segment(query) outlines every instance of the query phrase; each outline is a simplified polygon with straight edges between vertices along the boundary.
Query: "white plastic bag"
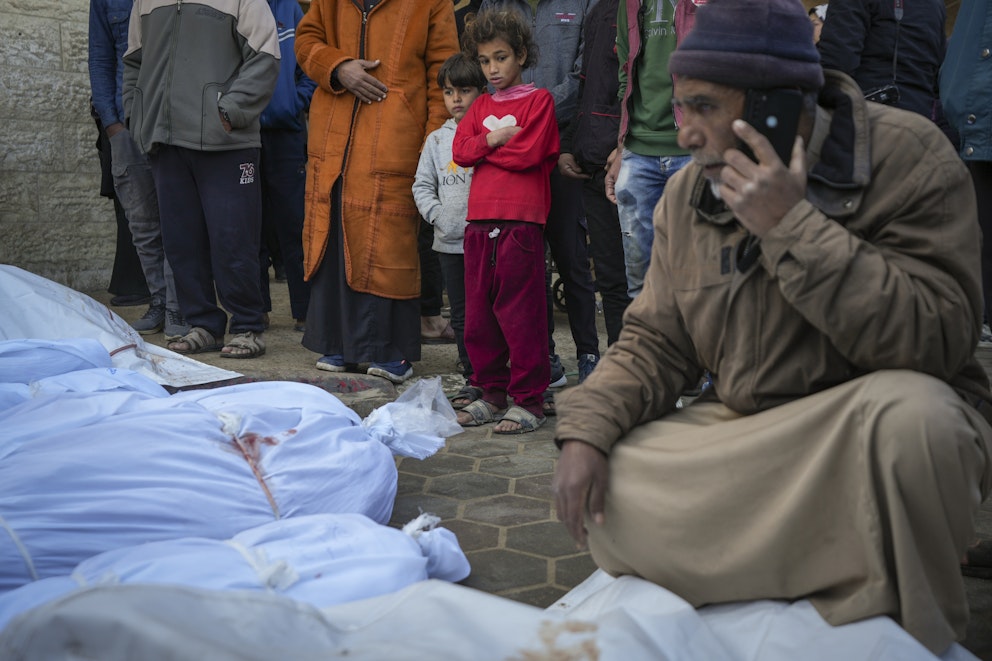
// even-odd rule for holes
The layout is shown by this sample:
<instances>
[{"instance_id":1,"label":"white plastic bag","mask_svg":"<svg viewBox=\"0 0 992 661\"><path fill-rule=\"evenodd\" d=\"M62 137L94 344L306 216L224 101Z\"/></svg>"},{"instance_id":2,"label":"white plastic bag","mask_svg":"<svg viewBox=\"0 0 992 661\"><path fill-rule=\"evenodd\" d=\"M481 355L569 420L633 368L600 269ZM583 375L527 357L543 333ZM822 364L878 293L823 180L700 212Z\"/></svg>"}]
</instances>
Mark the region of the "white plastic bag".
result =
<instances>
[{"instance_id":1,"label":"white plastic bag","mask_svg":"<svg viewBox=\"0 0 992 661\"><path fill-rule=\"evenodd\" d=\"M423 459L430 456L444 446L444 438L462 432L455 412L443 391L440 377L421 379L412 385L395 400L376 409L361 422L370 435L387 446L396 454Z\"/></svg>"}]
</instances>

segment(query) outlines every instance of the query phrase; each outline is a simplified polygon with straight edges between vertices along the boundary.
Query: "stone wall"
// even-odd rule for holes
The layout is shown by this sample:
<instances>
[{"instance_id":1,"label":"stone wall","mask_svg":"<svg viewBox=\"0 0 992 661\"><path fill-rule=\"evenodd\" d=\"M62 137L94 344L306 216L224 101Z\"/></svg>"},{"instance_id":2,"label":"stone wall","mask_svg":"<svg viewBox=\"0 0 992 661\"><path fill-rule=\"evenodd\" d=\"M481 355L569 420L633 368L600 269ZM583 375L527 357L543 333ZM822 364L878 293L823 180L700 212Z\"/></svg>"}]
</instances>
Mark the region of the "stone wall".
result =
<instances>
[{"instance_id":1,"label":"stone wall","mask_svg":"<svg viewBox=\"0 0 992 661\"><path fill-rule=\"evenodd\" d=\"M99 197L100 173L95 143L97 131L89 113L89 81L87 69L88 2L84 0L0 0L0 129L0 263L12 264L80 290L106 287L114 258L116 227L112 201Z\"/></svg>"}]
</instances>

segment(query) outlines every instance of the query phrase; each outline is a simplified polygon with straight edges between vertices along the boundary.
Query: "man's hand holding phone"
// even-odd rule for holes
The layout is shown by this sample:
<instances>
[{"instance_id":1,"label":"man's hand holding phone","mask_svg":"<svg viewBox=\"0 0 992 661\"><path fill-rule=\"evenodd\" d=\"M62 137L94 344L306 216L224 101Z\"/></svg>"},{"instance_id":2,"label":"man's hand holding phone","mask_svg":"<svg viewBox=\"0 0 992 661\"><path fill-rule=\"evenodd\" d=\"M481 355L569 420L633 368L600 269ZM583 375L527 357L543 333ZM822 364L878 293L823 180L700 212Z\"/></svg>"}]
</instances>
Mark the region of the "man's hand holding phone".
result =
<instances>
[{"instance_id":1,"label":"man's hand holding phone","mask_svg":"<svg viewBox=\"0 0 992 661\"><path fill-rule=\"evenodd\" d=\"M791 152L786 152L781 145L781 150L788 155L788 166L769 139L753 125L741 119L735 120L731 126L741 145L742 149L728 149L723 157L726 164L721 174L721 196L740 223L754 235L760 238L777 225L790 209L805 197L806 185L805 144L801 137L796 136L797 116L791 132ZM757 119L757 125L768 129L767 124ZM778 142L788 144L780 136ZM745 151L755 155L750 158Z\"/></svg>"}]
</instances>

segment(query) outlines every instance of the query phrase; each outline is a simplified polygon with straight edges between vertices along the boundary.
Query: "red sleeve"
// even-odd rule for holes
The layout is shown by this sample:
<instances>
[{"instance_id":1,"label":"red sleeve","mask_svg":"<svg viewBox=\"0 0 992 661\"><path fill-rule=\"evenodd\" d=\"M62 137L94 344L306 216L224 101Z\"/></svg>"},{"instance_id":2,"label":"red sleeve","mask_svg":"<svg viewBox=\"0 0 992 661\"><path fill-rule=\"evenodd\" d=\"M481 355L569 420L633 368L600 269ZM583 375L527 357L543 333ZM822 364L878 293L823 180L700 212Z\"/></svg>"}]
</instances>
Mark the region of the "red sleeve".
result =
<instances>
[{"instance_id":1,"label":"red sleeve","mask_svg":"<svg viewBox=\"0 0 992 661\"><path fill-rule=\"evenodd\" d=\"M482 117L479 113L486 104L481 96L469 108L462 120L458 123L452 145L452 159L458 165L464 167L473 167L481 160L490 154L494 150L488 145L486 137L489 131L482 124Z\"/></svg>"},{"instance_id":2,"label":"red sleeve","mask_svg":"<svg viewBox=\"0 0 992 661\"><path fill-rule=\"evenodd\" d=\"M532 93L526 116L522 119L518 118L518 124L523 128L504 145L495 149L486 157L487 161L505 170L518 171L540 166L552 158L557 159L559 148L559 134L555 117L553 97L544 89Z\"/></svg>"}]
</instances>

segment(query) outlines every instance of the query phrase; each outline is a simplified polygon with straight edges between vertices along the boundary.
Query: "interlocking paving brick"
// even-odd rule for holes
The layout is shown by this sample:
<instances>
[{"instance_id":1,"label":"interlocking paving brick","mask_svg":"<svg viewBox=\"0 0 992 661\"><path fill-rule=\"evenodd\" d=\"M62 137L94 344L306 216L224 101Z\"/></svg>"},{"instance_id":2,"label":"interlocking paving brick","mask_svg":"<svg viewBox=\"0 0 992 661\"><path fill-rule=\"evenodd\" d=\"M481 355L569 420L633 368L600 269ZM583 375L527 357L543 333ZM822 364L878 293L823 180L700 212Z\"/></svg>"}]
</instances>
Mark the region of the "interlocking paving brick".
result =
<instances>
[{"instance_id":1,"label":"interlocking paving brick","mask_svg":"<svg viewBox=\"0 0 992 661\"><path fill-rule=\"evenodd\" d=\"M537 499L507 495L465 504L463 518L483 523L505 526L526 523L548 519L550 515L550 503Z\"/></svg>"},{"instance_id":2,"label":"interlocking paving brick","mask_svg":"<svg viewBox=\"0 0 992 661\"><path fill-rule=\"evenodd\" d=\"M544 439L545 440L537 439L529 443L522 443L520 453L525 455L545 457L550 459L557 460L560 451L552 440Z\"/></svg>"},{"instance_id":3,"label":"interlocking paving brick","mask_svg":"<svg viewBox=\"0 0 992 661\"><path fill-rule=\"evenodd\" d=\"M519 455L494 457L481 460L479 468L480 472L490 473L512 477L521 477L552 472L554 468L554 463L552 459Z\"/></svg>"},{"instance_id":4,"label":"interlocking paving brick","mask_svg":"<svg viewBox=\"0 0 992 661\"><path fill-rule=\"evenodd\" d=\"M496 549L466 553L473 572L461 584L496 594L525 587L545 585L548 581L548 560L508 550Z\"/></svg>"},{"instance_id":5,"label":"interlocking paving brick","mask_svg":"<svg viewBox=\"0 0 992 661\"><path fill-rule=\"evenodd\" d=\"M558 585L570 588L576 586L590 576L598 568L588 552L583 552L569 558L561 558L555 561L555 575L554 582Z\"/></svg>"},{"instance_id":6,"label":"interlocking paving brick","mask_svg":"<svg viewBox=\"0 0 992 661\"><path fill-rule=\"evenodd\" d=\"M401 526L424 513L434 514L442 519L452 519L457 516L459 501L455 499L438 496L419 494L397 496L395 501L390 524Z\"/></svg>"},{"instance_id":7,"label":"interlocking paving brick","mask_svg":"<svg viewBox=\"0 0 992 661\"><path fill-rule=\"evenodd\" d=\"M442 475L447 475L455 473L472 471L475 465L475 459L440 452L423 460L412 458L404 458L399 465L400 471L428 477Z\"/></svg>"},{"instance_id":8,"label":"interlocking paving brick","mask_svg":"<svg viewBox=\"0 0 992 661\"><path fill-rule=\"evenodd\" d=\"M453 475L434 477L426 490L430 493L457 498L461 500L469 500L508 493L509 479L504 477L475 473L460 473Z\"/></svg>"},{"instance_id":9,"label":"interlocking paving brick","mask_svg":"<svg viewBox=\"0 0 992 661\"><path fill-rule=\"evenodd\" d=\"M398 475L397 495L405 495L419 493L423 492L427 481L427 477L401 472Z\"/></svg>"},{"instance_id":10,"label":"interlocking paving brick","mask_svg":"<svg viewBox=\"0 0 992 661\"><path fill-rule=\"evenodd\" d=\"M496 548L499 542L499 528L493 526L457 519L450 519L441 522L441 526L449 530L456 535L460 546L465 553L473 551Z\"/></svg>"},{"instance_id":11,"label":"interlocking paving brick","mask_svg":"<svg viewBox=\"0 0 992 661\"><path fill-rule=\"evenodd\" d=\"M481 458L517 454L519 449L519 443L501 438L483 438L478 435L461 434L447 441L447 452L454 454Z\"/></svg>"},{"instance_id":12,"label":"interlocking paving brick","mask_svg":"<svg viewBox=\"0 0 992 661\"><path fill-rule=\"evenodd\" d=\"M506 547L513 549L544 556L556 558L575 554L577 550L574 542L561 522L555 521L548 521L512 527L506 531Z\"/></svg>"},{"instance_id":13,"label":"interlocking paving brick","mask_svg":"<svg viewBox=\"0 0 992 661\"><path fill-rule=\"evenodd\" d=\"M552 490L553 473L548 473L521 478L516 478L514 486L514 493L518 495L544 499L553 500L554 496Z\"/></svg>"}]
</instances>

